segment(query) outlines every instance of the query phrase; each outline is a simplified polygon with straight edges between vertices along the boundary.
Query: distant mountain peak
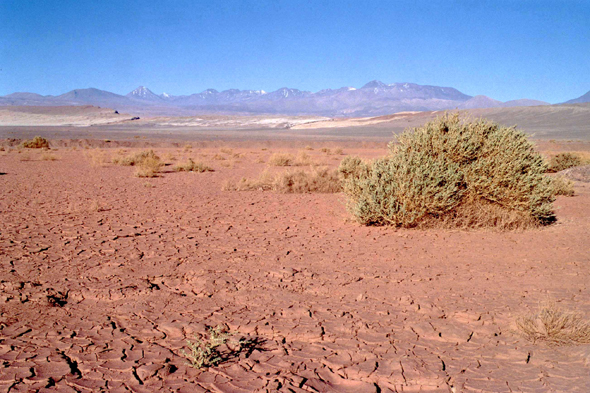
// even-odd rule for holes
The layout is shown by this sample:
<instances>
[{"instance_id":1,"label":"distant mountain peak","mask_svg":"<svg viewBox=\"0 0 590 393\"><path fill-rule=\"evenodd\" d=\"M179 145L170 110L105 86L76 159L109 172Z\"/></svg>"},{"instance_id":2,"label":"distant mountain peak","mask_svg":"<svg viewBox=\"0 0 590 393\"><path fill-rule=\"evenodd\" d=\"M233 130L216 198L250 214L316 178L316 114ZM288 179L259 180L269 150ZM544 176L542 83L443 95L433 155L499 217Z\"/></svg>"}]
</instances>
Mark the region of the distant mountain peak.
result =
<instances>
[{"instance_id":1,"label":"distant mountain peak","mask_svg":"<svg viewBox=\"0 0 590 393\"><path fill-rule=\"evenodd\" d=\"M390 86L378 80L374 80L367 83L363 86L362 85L362 89L379 88L386 88Z\"/></svg>"},{"instance_id":2,"label":"distant mountain peak","mask_svg":"<svg viewBox=\"0 0 590 393\"><path fill-rule=\"evenodd\" d=\"M126 96L130 98L134 98L146 100L158 100L162 98L151 91L151 90L144 86L140 86L134 90L126 95Z\"/></svg>"}]
</instances>

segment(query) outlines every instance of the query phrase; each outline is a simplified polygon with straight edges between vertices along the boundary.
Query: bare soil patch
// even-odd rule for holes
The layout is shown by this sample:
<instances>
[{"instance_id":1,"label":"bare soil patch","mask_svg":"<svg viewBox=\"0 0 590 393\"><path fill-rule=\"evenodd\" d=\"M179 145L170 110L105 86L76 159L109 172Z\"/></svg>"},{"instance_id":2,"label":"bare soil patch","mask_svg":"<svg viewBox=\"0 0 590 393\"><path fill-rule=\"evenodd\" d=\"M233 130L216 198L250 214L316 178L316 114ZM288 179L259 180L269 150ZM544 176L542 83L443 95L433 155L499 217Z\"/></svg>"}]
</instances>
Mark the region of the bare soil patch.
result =
<instances>
[{"instance_id":1,"label":"bare soil patch","mask_svg":"<svg viewBox=\"0 0 590 393\"><path fill-rule=\"evenodd\" d=\"M549 300L588 319L590 311L590 183L575 182L575 197L557 197L557 223L546 228L516 232L439 230L398 230L388 227L363 227L350 220L342 194L285 194L266 191L222 191L225 182L257 177L265 170L278 174L289 168L268 166L273 153L297 155L306 147L311 160L333 170L346 154L372 158L385 154L385 148L302 141L300 146L287 147L265 142L210 142L206 144L179 142L178 147L153 147L164 164L157 178L136 178L132 167L111 164L109 159L131 155L153 142L146 140L141 148L124 146L98 150L51 141L55 161L41 159L42 151L18 152L13 146L0 154L0 391L145 391L298 392L541 391L586 392L590 390L590 345L550 346L528 341L517 332L516 320L523 315L535 314L541 301ZM234 335L214 349L223 357L213 366L199 370L188 364L189 345L220 325ZM190 158L214 169L206 172L178 172L173 169ZM320 148L343 149L345 155L326 154Z\"/></svg>"}]
</instances>

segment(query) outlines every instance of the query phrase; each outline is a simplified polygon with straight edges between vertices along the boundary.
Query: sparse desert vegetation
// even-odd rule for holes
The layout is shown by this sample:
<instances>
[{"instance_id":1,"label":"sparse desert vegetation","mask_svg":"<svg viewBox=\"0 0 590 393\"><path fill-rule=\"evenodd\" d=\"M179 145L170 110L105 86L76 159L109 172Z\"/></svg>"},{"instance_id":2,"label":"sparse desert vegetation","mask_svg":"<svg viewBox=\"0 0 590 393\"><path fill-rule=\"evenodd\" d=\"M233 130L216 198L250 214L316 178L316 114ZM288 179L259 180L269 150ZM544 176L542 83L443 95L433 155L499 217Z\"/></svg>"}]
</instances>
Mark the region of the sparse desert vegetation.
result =
<instances>
[{"instance_id":1,"label":"sparse desert vegetation","mask_svg":"<svg viewBox=\"0 0 590 393\"><path fill-rule=\"evenodd\" d=\"M293 170L272 174L268 171L265 171L256 178L252 179L243 177L237 183L229 182L225 183L223 189L229 191L241 191L270 190L281 193L336 193L341 191L341 185L337 171L326 168L317 168L313 167L309 170Z\"/></svg>"},{"instance_id":2,"label":"sparse desert vegetation","mask_svg":"<svg viewBox=\"0 0 590 393\"><path fill-rule=\"evenodd\" d=\"M586 370L583 361L584 346L580 326L587 324L588 278L586 243L590 194L584 181L558 183L569 171L546 175L556 195L575 186L576 198L557 198L554 209L558 225L520 232L475 230L421 229L359 225L345 208L347 195L341 192L342 178L360 177L386 153L385 144L365 146L342 143L348 157L336 154L338 144L329 140L333 155L304 148L305 144L270 144L268 152L255 143L223 145L233 153L220 153L220 141L184 151L185 142L165 147L150 141L96 148L90 143L74 142L65 146L52 139L52 148L60 147L59 160L44 165L41 156L49 152L11 148L11 154L0 155L1 262L12 270L0 281L0 308L9 318L0 323L0 333L11 346L0 350L4 365L0 387L16 383L13 376L20 372L26 387L48 386L47 378L83 391L85 385L108 391L123 385L156 391L179 387L201 390L232 389L238 382L244 391L332 390L345 385L356 391L427 389L506 389L506 375L524 375L527 382L510 388L549 386L557 391L574 391L581 379L558 379ZM515 327L517 317L548 293L572 303L580 314L561 309L562 314L537 311L518 320L524 330ZM441 218L456 220L449 227L475 227L489 217L490 205L480 210L466 204L470 211ZM135 179L130 175L146 159L165 156L166 167L155 166L160 179ZM291 166L281 167L256 162L267 161L274 152L293 156ZM66 358L43 353L56 342L81 373L73 373ZM171 172L198 169L201 165L215 167L215 172L191 176ZM245 342L229 331L266 340L266 346ZM29 359L13 360L20 353L42 354ZM105 167L89 166L95 153ZM558 325L571 332L555 336ZM255 192L221 192L224 183L227 189ZM31 157L29 164L18 161L22 155ZM564 143L553 150L560 152L570 146ZM583 150L585 145L572 143L571 148ZM226 160L212 160L215 154L223 155ZM28 378L33 372L44 379ZM458 225L456 219L473 220ZM557 350L553 345L573 345ZM296 166L297 161L312 165Z\"/></svg>"},{"instance_id":3,"label":"sparse desert vegetation","mask_svg":"<svg viewBox=\"0 0 590 393\"><path fill-rule=\"evenodd\" d=\"M548 170L551 172L557 172L573 167L577 166L582 165L582 159L578 154L568 152L564 152L555 155L550 158L548 166Z\"/></svg>"},{"instance_id":4,"label":"sparse desert vegetation","mask_svg":"<svg viewBox=\"0 0 590 393\"><path fill-rule=\"evenodd\" d=\"M590 322L579 313L569 311L559 307L555 302L548 302L545 304L541 305L536 313L518 318L516 322L519 332L527 339L534 343L539 342L543 342L552 345L585 344L590 344Z\"/></svg>"},{"instance_id":5,"label":"sparse desert vegetation","mask_svg":"<svg viewBox=\"0 0 590 393\"><path fill-rule=\"evenodd\" d=\"M206 165L201 162L195 162L193 159L189 158L186 162L178 164L174 168L175 171L180 172L197 172L201 173L204 172L213 171L213 169Z\"/></svg>"},{"instance_id":6,"label":"sparse desert vegetation","mask_svg":"<svg viewBox=\"0 0 590 393\"><path fill-rule=\"evenodd\" d=\"M152 150L145 150L147 151L142 151L132 154L124 156L118 156L113 158L112 161L115 164L125 166L132 166L136 167L135 174L136 177L157 177L161 169L164 165L159 156Z\"/></svg>"},{"instance_id":7,"label":"sparse desert vegetation","mask_svg":"<svg viewBox=\"0 0 590 393\"><path fill-rule=\"evenodd\" d=\"M37 136L31 140L27 140L22 143L22 147L26 148L35 149L43 149L41 148L49 149L49 141L43 137Z\"/></svg>"}]
</instances>

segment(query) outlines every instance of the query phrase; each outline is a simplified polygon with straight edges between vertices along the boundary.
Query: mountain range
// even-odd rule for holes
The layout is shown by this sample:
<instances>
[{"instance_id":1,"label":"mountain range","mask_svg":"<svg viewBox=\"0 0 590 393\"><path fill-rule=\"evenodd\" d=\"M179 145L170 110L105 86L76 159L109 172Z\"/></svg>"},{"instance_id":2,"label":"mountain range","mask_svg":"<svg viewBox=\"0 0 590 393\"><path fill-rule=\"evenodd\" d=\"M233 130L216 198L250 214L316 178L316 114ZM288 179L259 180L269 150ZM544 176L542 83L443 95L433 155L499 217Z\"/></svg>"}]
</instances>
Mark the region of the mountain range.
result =
<instances>
[{"instance_id":1,"label":"mountain range","mask_svg":"<svg viewBox=\"0 0 590 393\"><path fill-rule=\"evenodd\" d=\"M44 96L33 93L15 93L0 97L0 106L12 105L31 106L94 105L149 115L193 115L198 113L318 115L337 117L350 117L375 116L405 111L419 111L549 105L547 102L525 99L503 102L481 95L469 96L451 87L443 87L405 83L396 83L388 84L375 80L359 88L347 87L336 89L325 89L314 93L286 87L274 91L229 89L221 92L214 89L208 89L200 93L176 96L165 93L158 95L142 85L125 96L93 88L77 89L58 96ZM566 103L590 102L590 92L585 95Z\"/></svg>"}]
</instances>

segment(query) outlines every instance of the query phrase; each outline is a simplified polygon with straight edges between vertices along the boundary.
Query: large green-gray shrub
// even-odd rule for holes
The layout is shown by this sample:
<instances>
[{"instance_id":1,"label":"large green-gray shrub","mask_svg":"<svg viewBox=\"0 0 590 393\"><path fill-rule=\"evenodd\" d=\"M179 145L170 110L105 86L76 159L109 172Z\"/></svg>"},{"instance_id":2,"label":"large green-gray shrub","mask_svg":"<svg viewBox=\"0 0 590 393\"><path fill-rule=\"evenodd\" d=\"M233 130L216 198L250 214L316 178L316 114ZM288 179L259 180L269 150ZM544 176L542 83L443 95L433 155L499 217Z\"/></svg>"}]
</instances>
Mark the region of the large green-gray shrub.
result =
<instances>
[{"instance_id":1,"label":"large green-gray shrub","mask_svg":"<svg viewBox=\"0 0 590 393\"><path fill-rule=\"evenodd\" d=\"M486 120L462 121L457 114L446 114L441 117L420 127L408 130L399 137L396 143L389 143L389 155L369 163L355 157L348 157L343 160L339 169L343 184L343 189L349 199L348 208L358 221L364 224L388 224L405 227L437 225L442 223L446 226L494 226L513 227L545 222L553 218L552 207L554 192L550 179L545 176L546 164L523 133L512 127L504 127Z\"/></svg>"}]
</instances>

